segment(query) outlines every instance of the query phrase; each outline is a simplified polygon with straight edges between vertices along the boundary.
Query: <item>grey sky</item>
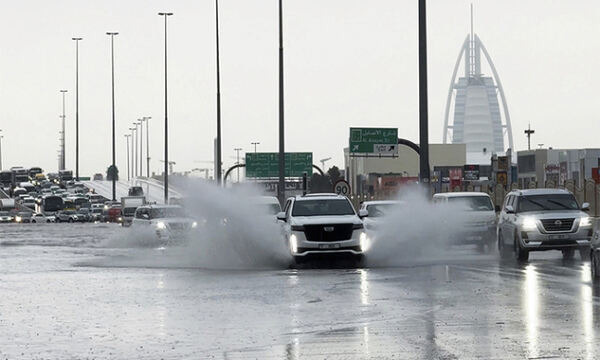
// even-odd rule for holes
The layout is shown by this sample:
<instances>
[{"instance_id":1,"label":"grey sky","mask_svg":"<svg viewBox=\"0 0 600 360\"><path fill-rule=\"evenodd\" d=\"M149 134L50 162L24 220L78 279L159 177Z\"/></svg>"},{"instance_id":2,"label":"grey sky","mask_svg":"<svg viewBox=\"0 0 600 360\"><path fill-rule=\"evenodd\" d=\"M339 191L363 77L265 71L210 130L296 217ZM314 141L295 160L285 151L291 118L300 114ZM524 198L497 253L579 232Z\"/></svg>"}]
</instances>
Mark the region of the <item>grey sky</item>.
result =
<instances>
[{"instance_id":1,"label":"grey sky","mask_svg":"<svg viewBox=\"0 0 600 360\"><path fill-rule=\"evenodd\" d=\"M122 136L137 118L151 115L151 171L160 171L162 155L163 88L162 19L155 13L164 9L176 13L169 21L170 158L177 162L176 171L212 165L193 161L212 160L215 129L215 105L214 0L159 1L139 0L117 1L33 0L9 3L3 25L0 59L0 126L2 130L4 167L41 165L46 171L56 170L61 105L59 89L67 88L67 168L74 168L74 44L70 37L77 35L85 38L80 44L80 107L81 175L104 171L110 162L110 73L109 40L105 31L121 32L115 39L118 166L126 176L125 140ZM288 151L313 151L315 159L334 157L328 165L342 165L342 149L347 143L349 126L397 126L402 137L418 141L417 1L377 0L285 0L284 4L285 22L286 139ZM594 1L503 0L495 1L430 0L428 4L428 29L430 142L441 142L445 101L452 69L460 46L469 29L469 3L475 3L475 29L491 54L506 92L517 150L527 146L523 131L529 121L536 132L533 142L558 147L595 147L600 129L596 106L599 78L596 68L600 45L596 38L599 33L600 2ZM236 146L251 152L251 141L260 141L259 151L277 151L277 0L221 0L223 148L225 166L233 164Z\"/></svg>"}]
</instances>

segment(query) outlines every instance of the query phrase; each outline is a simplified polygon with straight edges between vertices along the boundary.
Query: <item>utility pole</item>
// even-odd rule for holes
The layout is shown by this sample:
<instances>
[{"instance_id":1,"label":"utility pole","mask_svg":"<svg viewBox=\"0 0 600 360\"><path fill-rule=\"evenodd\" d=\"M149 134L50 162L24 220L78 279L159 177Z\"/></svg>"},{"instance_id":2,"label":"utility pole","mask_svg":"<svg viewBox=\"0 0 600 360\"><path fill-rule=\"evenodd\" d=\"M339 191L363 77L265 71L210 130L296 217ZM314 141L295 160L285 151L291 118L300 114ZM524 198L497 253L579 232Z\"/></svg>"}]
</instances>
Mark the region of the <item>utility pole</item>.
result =
<instances>
[{"instance_id":1,"label":"utility pole","mask_svg":"<svg viewBox=\"0 0 600 360\"><path fill-rule=\"evenodd\" d=\"M138 119L140 126L140 131L139 138L140 144L139 142L140 147L139 151L139 176L142 177L143 175L143 128L144 118L140 118L142 119Z\"/></svg>"},{"instance_id":2,"label":"utility pole","mask_svg":"<svg viewBox=\"0 0 600 360\"><path fill-rule=\"evenodd\" d=\"M427 66L427 45L426 16L426 0L419 0L419 88L419 127L420 167L420 182L425 185L429 186L430 178L428 131L428 109Z\"/></svg>"},{"instance_id":3,"label":"utility pole","mask_svg":"<svg viewBox=\"0 0 600 360\"><path fill-rule=\"evenodd\" d=\"M147 178L150 178L150 174L149 167L150 163L149 146L149 119L150 121L151 117L144 117L144 118L146 121L146 135L147 139L146 144L146 152Z\"/></svg>"},{"instance_id":4,"label":"utility pole","mask_svg":"<svg viewBox=\"0 0 600 360\"><path fill-rule=\"evenodd\" d=\"M134 146L134 134L135 128L129 128L129 129L131 132L130 139L131 137L131 165L133 168L134 160L134 150L133 152ZM133 178L134 177L133 170L132 168L131 173L131 178Z\"/></svg>"},{"instance_id":5,"label":"utility pole","mask_svg":"<svg viewBox=\"0 0 600 360\"><path fill-rule=\"evenodd\" d=\"M239 157L240 151L244 150L241 148L234 148L234 152L235 150L237 154L237 160L236 165L239 165L240 163L240 155ZM237 181L239 184L239 166L237 169Z\"/></svg>"},{"instance_id":6,"label":"utility pole","mask_svg":"<svg viewBox=\"0 0 600 360\"><path fill-rule=\"evenodd\" d=\"M79 100L79 66L78 68L79 61L79 54L78 56L79 41L83 39L80 37L75 37L71 39L76 42L76 86L75 101L76 131L76 152L75 171L76 181L79 181Z\"/></svg>"},{"instance_id":7,"label":"utility pole","mask_svg":"<svg viewBox=\"0 0 600 360\"><path fill-rule=\"evenodd\" d=\"M136 144L132 145L133 149L132 151L134 155L134 161L132 164L133 169L134 169L133 173L133 177L137 177L138 175L138 138L139 134L138 127L139 124L136 122L132 122L135 127L135 143Z\"/></svg>"},{"instance_id":8,"label":"utility pole","mask_svg":"<svg viewBox=\"0 0 600 360\"><path fill-rule=\"evenodd\" d=\"M126 139L127 157L127 170L128 180L129 182L131 178L130 173L130 169L129 152L129 139L131 135L127 134L123 135Z\"/></svg>"},{"instance_id":9,"label":"utility pole","mask_svg":"<svg viewBox=\"0 0 600 360\"><path fill-rule=\"evenodd\" d=\"M280 204L283 204L285 200L285 143L284 134L285 136L284 127L284 61L283 54L284 56L283 47L283 17L282 0L279 0L279 9L278 13L279 17L279 158L278 181L277 193Z\"/></svg>"},{"instance_id":10,"label":"utility pole","mask_svg":"<svg viewBox=\"0 0 600 360\"><path fill-rule=\"evenodd\" d=\"M67 91L68 90L59 90L62 94L62 113L61 117L62 121L61 140L61 152L60 154L61 158L60 165L60 169L58 170L65 170L66 166L65 157L65 120L66 116L65 111L65 95Z\"/></svg>"},{"instance_id":11,"label":"utility pole","mask_svg":"<svg viewBox=\"0 0 600 360\"><path fill-rule=\"evenodd\" d=\"M112 108L112 163L111 167L113 172L112 177L112 200L116 202L116 178L117 174L116 163L116 158L115 125L115 92L114 69L114 36L119 34L116 32L107 32L106 34L111 37L111 68Z\"/></svg>"},{"instance_id":12,"label":"utility pole","mask_svg":"<svg viewBox=\"0 0 600 360\"><path fill-rule=\"evenodd\" d=\"M174 14L170 12L161 12L157 14L164 17L164 101L165 107L164 111L165 115L164 128L164 159L165 163L164 168L164 203L168 205L168 196L169 192L168 187L168 171L169 167L168 150L168 106L167 99L168 99L167 92L168 88L167 73L167 18Z\"/></svg>"},{"instance_id":13,"label":"utility pole","mask_svg":"<svg viewBox=\"0 0 600 360\"><path fill-rule=\"evenodd\" d=\"M215 166L217 185L221 186L222 176L222 150L221 127L221 116L220 71L220 57L219 34L219 15L218 0L215 0L215 13L216 35L216 82L217 92L216 96L217 125L216 150L216 168Z\"/></svg>"},{"instance_id":14,"label":"utility pole","mask_svg":"<svg viewBox=\"0 0 600 360\"><path fill-rule=\"evenodd\" d=\"M531 138L531 135L535 133L535 130L532 130L529 123L528 128L524 132L526 135L528 139L528 150L531 150L530 142Z\"/></svg>"}]
</instances>

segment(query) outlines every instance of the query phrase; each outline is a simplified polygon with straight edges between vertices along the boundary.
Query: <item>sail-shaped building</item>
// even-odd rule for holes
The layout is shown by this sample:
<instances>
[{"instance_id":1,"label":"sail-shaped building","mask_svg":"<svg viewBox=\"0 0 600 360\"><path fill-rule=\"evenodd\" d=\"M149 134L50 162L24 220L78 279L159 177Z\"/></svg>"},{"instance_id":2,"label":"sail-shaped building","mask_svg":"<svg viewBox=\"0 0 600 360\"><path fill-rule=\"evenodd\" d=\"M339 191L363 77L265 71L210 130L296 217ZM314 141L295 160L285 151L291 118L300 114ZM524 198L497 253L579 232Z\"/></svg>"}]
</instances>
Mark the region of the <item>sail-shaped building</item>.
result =
<instances>
[{"instance_id":1,"label":"sail-shaped building","mask_svg":"<svg viewBox=\"0 0 600 360\"><path fill-rule=\"evenodd\" d=\"M466 143L467 163L472 164L490 164L490 158L494 153L500 155L504 154L508 148L513 148L513 142L510 117L503 88L494 64L488 52L479 37L473 31L473 21L471 15L471 30L463 43L454 68L447 99L445 111L443 139L443 143ZM482 54L492 73L492 76L483 75L481 66ZM464 66L464 76L457 79L458 71L462 63ZM502 107L501 113L498 95L500 95ZM450 119L450 112L453 107L453 115Z\"/></svg>"}]
</instances>

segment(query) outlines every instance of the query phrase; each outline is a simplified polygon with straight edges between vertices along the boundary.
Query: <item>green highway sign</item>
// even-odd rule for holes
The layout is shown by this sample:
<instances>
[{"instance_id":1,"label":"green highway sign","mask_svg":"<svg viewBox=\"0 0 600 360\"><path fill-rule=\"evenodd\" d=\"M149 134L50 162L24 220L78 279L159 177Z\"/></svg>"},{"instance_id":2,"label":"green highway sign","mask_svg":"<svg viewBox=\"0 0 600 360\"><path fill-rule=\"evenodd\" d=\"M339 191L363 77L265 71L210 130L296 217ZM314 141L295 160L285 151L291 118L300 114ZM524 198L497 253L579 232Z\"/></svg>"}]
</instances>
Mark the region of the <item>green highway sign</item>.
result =
<instances>
[{"instance_id":1,"label":"green highway sign","mask_svg":"<svg viewBox=\"0 0 600 360\"><path fill-rule=\"evenodd\" d=\"M245 158L246 177L251 178L274 178L279 176L279 153L246 153ZM300 153L285 153L285 177L302 177L305 172L310 176L312 176L313 154L308 152L302 152Z\"/></svg>"},{"instance_id":2,"label":"green highway sign","mask_svg":"<svg viewBox=\"0 0 600 360\"><path fill-rule=\"evenodd\" d=\"M351 153L359 154L382 155L398 155L398 128L350 128L349 148Z\"/></svg>"}]
</instances>

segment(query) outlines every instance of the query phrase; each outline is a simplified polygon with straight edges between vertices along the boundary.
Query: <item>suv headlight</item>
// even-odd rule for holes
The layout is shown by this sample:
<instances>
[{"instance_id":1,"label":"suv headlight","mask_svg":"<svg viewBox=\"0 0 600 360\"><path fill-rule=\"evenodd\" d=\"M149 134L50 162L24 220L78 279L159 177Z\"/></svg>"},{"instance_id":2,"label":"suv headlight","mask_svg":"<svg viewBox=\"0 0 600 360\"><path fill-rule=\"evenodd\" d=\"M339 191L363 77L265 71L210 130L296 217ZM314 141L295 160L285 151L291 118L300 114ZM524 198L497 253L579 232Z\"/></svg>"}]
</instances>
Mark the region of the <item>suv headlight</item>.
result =
<instances>
[{"instance_id":1,"label":"suv headlight","mask_svg":"<svg viewBox=\"0 0 600 360\"><path fill-rule=\"evenodd\" d=\"M364 252L365 252L370 248L371 244L370 240L365 232L362 232L359 237L361 250Z\"/></svg>"},{"instance_id":2,"label":"suv headlight","mask_svg":"<svg viewBox=\"0 0 600 360\"><path fill-rule=\"evenodd\" d=\"M163 222L157 222L156 224L156 228L161 230L166 228L166 224Z\"/></svg>"},{"instance_id":3,"label":"suv headlight","mask_svg":"<svg viewBox=\"0 0 600 360\"><path fill-rule=\"evenodd\" d=\"M527 217L523 219L521 226L524 231L529 231L536 230L537 228L537 223L535 218L531 217Z\"/></svg>"},{"instance_id":4,"label":"suv headlight","mask_svg":"<svg viewBox=\"0 0 600 360\"><path fill-rule=\"evenodd\" d=\"M291 234L289 238L289 241L290 251L295 254L298 250L298 244L296 235L292 234Z\"/></svg>"},{"instance_id":5,"label":"suv headlight","mask_svg":"<svg viewBox=\"0 0 600 360\"><path fill-rule=\"evenodd\" d=\"M587 227L592 226L592 218L588 216L586 217L584 217L580 218L580 226L583 227Z\"/></svg>"},{"instance_id":6,"label":"suv headlight","mask_svg":"<svg viewBox=\"0 0 600 360\"><path fill-rule=\"evenodd\" d=\"M22 217L20 216L16 216L15 219L16 222L21 222L22 221Z\"/></svg>"},{"instance_id":7,"label":"suv headlight","mask_svg":"<svg viewBox=\"0 0 600 360\"><path fill-rule=\"evenodd\" d=\"M199 224L195 221L193 221L191 225L192 228L196 228L198 225Z\"/></svg>"}]
</instances>

